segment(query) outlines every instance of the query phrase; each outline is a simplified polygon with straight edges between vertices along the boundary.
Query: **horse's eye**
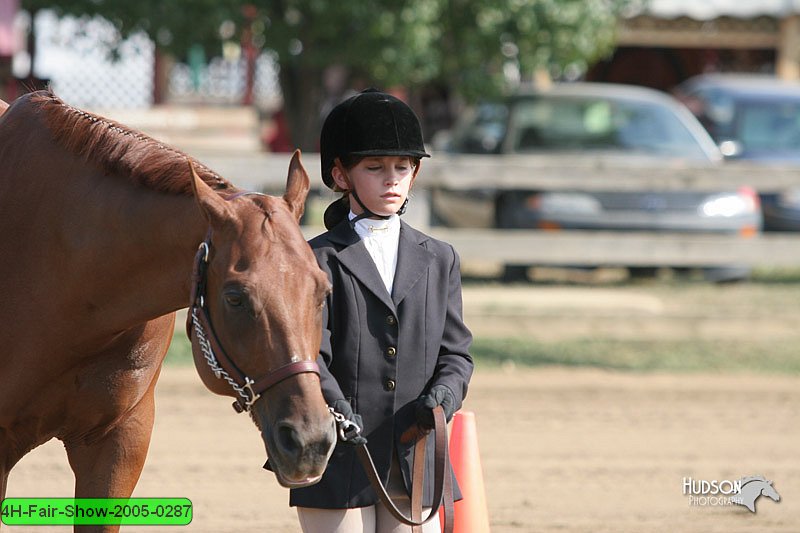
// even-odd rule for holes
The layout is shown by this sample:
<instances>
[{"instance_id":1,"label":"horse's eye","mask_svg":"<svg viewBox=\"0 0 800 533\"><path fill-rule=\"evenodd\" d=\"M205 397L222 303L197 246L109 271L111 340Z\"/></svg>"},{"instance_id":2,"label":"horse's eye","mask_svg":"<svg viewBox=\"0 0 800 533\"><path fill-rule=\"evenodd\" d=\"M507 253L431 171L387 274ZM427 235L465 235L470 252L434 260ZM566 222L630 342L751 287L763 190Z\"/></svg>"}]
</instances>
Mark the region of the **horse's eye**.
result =
<instances>
[{"instance_id":1,"label":"horse's eye","mask_svg":"<svg viewBox=\"0 0 800 533\"><path fill-rule=\"evenodd\" d=\"M242 294L238 292L229 292L224 294L224 298L226 303L232 307L241 307L244 303L244 298Z\"/></svg>"}]
</instances>

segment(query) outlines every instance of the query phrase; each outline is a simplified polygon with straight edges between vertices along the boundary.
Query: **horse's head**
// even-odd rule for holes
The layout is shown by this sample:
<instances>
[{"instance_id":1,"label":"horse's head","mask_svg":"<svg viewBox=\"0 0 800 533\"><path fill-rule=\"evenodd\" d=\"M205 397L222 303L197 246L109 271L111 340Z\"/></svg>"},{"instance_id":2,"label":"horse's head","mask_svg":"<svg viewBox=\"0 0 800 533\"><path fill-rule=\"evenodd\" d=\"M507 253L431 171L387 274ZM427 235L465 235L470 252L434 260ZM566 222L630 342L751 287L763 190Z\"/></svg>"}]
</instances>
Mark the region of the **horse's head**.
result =
<instances>
[{"instance_id":1,"label":"horse's head","mask_svg":"<svg viewBox=\"0 0 800 533\"><path fill-rule=\"evenodd\" d=\"M773 486L772 481L766 481L761 487L761 494L768 497L777 502L780 501L780 496Z\"/></svg>"},{"instance_id":2,"label":"horse's head","mask_svg":"<svg viewBox=\"0 0 800 533\"><path fill-rule=\"evenodd\" d=\"M321 309L330 286L326 276L320 269L298 226L309 187L309 179L296 152L291 161L286 192L282 198L263 195L238 194L226 199L215 192L192 171L194 192L199 206L210 227L209 236L198 253L190 315L195 365L203 382L212 392L237 397L238 410L249 410L262 435L270 461L280 483L290 488L318 482L325 468L336 438L332 417L323 398L315 361L321 341Z\"/></svg>"}]
</instances>

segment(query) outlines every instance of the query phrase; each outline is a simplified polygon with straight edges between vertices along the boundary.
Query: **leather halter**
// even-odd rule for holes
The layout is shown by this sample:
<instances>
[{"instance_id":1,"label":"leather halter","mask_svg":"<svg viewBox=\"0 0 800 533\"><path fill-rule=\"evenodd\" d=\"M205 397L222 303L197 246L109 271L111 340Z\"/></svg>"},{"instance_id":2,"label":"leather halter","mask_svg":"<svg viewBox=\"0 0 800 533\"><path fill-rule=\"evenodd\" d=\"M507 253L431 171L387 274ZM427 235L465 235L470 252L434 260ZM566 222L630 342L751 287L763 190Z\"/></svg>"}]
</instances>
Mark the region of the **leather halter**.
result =
<instances>
[{"instance_id":1,"label":"leather halter","mask_svg":"<svg viewBox=\"0 0 800 533\"><path fill-rule=\"evenodd\" d=\"M193 353L202 355L218 379L224 379L239 396L232 406L239 413L249 410L265 391L287 378L303 373L319 373L318 364L313 360L296 361L277 368L256 379L252 379L243 372L227 354L221 345L214 331L205 301L207 270L211 245L211 229L201 244L195 256L192 277L192 286L190 298L190 311L187 317L186 330L192 344ZM247 194L261 194L257 193L240 192L228 198L229 201Z\"/></svg>"}]
</instances>

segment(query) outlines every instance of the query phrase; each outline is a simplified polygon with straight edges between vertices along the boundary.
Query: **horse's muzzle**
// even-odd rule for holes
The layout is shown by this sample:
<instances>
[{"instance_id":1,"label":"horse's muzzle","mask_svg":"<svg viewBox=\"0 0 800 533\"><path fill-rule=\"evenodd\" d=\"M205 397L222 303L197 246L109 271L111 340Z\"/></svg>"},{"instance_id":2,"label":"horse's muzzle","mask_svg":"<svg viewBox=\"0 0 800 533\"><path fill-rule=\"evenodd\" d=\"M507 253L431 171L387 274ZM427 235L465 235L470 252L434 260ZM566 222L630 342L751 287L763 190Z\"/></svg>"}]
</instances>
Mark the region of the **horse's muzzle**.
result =
<instances>
[{"instance_id":1,"label":"horse's muzzle","mask_svg":"<svg viewBox=\"0 0 800 533\"><path fill-rule=\"evenodd\" d=\"M299 430L292 424L288 422L280 422L275 425L272 432L261 432L270 458L265 466L274 472L279 483L283 486L289 488L298 488L312 485L320 481L336 443L335 425L331 416L330 422L315 430L307 426Z\"/></svg>"}]
</instances>

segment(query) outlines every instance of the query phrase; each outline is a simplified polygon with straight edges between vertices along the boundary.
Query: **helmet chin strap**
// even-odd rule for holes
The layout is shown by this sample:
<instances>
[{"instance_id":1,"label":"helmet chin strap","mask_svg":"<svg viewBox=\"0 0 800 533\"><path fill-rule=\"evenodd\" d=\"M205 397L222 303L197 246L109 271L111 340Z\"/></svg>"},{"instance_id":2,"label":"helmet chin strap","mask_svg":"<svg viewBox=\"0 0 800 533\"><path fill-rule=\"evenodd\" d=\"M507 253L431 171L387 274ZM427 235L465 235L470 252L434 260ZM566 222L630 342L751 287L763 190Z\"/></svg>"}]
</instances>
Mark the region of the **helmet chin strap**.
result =
<instances>
[{"instance_id":1,"label":"helmet chin strap","mask_svg":"<svg viewBox=\"0 0 800 533\"><path fill-rule=\"evenodd\" d=\"M350 192L353 197L362 209L362 213L353 218L350 222L352 226L358 221L365 218L375 218L383 220L388 220L393 215L378 215L369 210L360 199L354 188L352 188ZM407 208L408 198L406 198L400 209L395 213L398 215L404 214Z\"/></svg>"}]
</instances>

